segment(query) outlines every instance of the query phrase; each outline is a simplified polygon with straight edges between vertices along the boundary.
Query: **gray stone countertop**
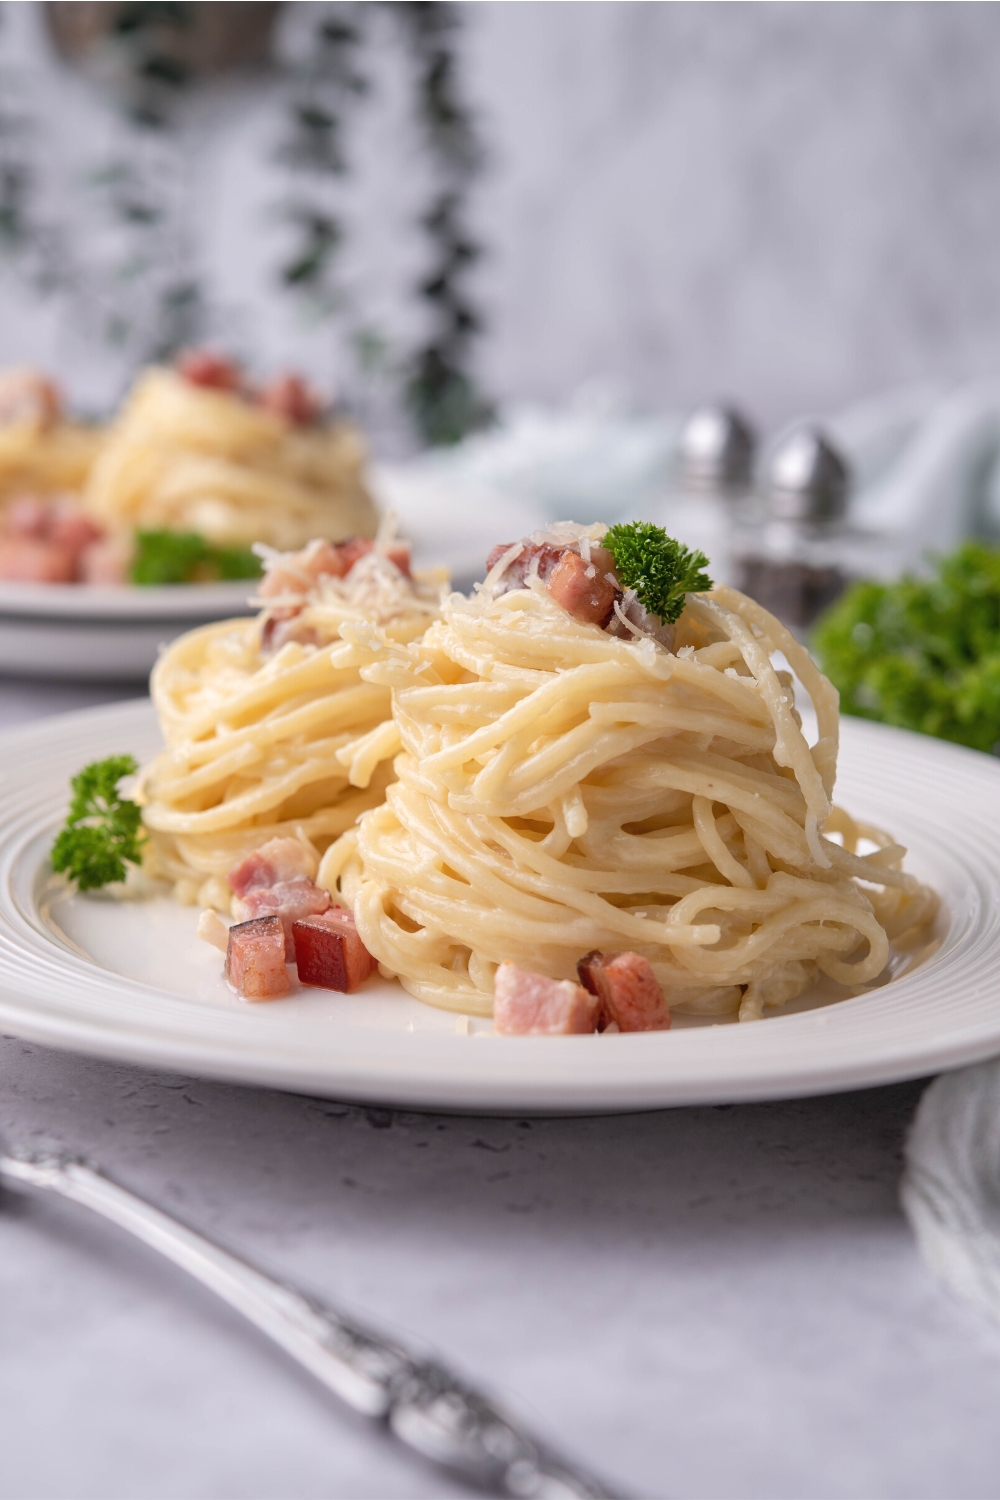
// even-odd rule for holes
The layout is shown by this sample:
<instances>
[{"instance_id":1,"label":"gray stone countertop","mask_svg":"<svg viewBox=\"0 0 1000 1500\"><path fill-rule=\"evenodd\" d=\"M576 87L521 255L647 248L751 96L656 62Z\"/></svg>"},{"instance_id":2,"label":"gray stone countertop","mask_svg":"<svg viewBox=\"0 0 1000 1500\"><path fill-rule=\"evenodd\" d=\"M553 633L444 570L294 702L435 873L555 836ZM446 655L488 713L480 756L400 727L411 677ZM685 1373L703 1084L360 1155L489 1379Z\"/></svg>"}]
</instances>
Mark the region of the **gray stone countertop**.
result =
<instances>
[{"instance_id":1,"label":"gray stone countertop","mask_svg":"<svg viewBox=\"0 0 1000 1500\"><path fill-rule=\"evenodd\" d=\"M938 1287L921 1262L897 1201L902 1139L922 1090L918 1083L803 1101L592 1118L497 1120L370 1109L146 1071L64 1054L7 1037L0 1041L0 1133L21 1145L62 1142L96 1157L110 1172L201 1228L376 1325L423 1342L478 1379L551 1440L636 1496L1000 1496L1000 1331ZM0 1495L6 1500L91 1500L428 1497L464 1494L349 1416L210 1295L79 1209L6 1196L0 1214ZM136 691L0 683L0 725Z\"/></svg>"}]
</instances>

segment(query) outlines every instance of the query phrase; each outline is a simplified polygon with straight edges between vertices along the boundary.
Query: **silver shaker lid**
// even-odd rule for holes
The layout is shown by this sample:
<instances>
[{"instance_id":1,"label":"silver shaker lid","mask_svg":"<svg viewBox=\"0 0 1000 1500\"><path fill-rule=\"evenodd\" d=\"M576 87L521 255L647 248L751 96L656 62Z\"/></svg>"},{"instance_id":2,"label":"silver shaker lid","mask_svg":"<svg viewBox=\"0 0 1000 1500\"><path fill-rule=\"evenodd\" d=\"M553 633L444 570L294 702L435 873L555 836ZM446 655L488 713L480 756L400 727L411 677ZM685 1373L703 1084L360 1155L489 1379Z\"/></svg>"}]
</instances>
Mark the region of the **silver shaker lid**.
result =
<instances>
[{"instance_id":1,"label":"silver shaker lid","mask_svg":"<svg viewBox=\"0 0 1000 1500\"><path fill-rule=\"evenodd\" d=\"M780 520L823 523L836 521L845 514L851 479L848 463L817 427L803 427L792 433L775 451L768 466L767 481L768 508L772 517Z\"/></svg>"},{"instance_id":2,"label":"silver shaker lid","mask_svg":"<svg viewBox=\"0 0 1000 1500\"><path fill-rule=\"evenodd\" d=\"M678 442L678 469L681 482L687 486L700 489L732 489L750 485L757 435L748 421L733 407L706 405L694 411L683 424Z\"/></svg>"}]
</instances>

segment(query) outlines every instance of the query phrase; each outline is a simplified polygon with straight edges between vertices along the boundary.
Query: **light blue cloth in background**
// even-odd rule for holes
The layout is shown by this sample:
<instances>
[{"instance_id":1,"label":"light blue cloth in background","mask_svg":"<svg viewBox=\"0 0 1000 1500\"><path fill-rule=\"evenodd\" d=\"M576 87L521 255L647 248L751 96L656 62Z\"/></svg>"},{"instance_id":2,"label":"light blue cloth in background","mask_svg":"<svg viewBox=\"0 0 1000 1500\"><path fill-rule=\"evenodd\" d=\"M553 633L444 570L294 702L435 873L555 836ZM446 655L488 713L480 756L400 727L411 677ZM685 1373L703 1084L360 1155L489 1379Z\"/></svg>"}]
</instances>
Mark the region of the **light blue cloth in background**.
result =
<instances>
[{"instance_id":1,"label":"light blue cloth in background","mask_svg":"<svg viewBox=\"0 0 1000 1500\"><path fill-rule=\"evenodd\" d=\"M725 550L726 515L699 515L700 501L680 496L675 476L680 414L636 415L611 383L591 382L567 407L513 406L502 412L496 426L449 449L434 450L404 463L377 465L372 478L377 500L397 513L401 532L413 541L418 565L444 561L463 586L483 575L486 554L496 542L515 539L553 520L614 521L639 517L654 520L711 554ZM1000 541L1000 379L979 381L956 388L928 384L891 391L833 414L808 414L801 419L825 428L849 461L854 477L848 518L883 541L872 549L870 573L880 577L923 568L927 554L948 551L969 535ZM765 473L770 452L792 428L768 435L759 454L758 475ZM684 536L686 524L699 535Z\"/></svg>"}]
</instances>

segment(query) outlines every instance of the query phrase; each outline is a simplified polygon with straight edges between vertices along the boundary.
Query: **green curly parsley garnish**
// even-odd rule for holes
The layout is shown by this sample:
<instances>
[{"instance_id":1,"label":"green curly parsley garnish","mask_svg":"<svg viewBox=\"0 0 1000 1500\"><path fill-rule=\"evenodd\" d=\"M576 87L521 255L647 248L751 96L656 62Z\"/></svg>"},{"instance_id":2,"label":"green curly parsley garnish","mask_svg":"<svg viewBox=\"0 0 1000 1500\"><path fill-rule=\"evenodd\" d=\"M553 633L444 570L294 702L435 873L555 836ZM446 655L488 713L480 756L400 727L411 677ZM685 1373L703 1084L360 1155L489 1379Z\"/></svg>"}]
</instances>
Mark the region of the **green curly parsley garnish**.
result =
<instances>
[{"instance_id":1,"label":"green curly parsley garnish","mask_svg":"<svg viewBox=\"0 0 1000 1500\"><path fill-rule=\"evenodd\" d=\"M1000 744L1000 550L972 540L934 563L934 575L925 579L906 576L894 583L862 582L853 585L817 624L812 641L823 669L840 692L843 712L928 734L984 751L996 751Z\"/></svg>"},{"instance_id":2,"label":"green curly parsley garnish","mask_svg":"<svg viewBox=\"0 0 1000 1500\"><path fill-rule=\"evenodd\" d=\"M125 863L141 864L140 831L141 808L134 802L119 796L118 783L124 776L134 774L139 767L131 755L120 755L92 763L71 779L73 797L65 825L51 848L52 867L73 877L80 891L95 889L109 883L123 880L126 875Z\"/></svg>"},{"instance_id":3,"label":"green curly parsley garnish","mask_svg":"<svg viewBox=\"0 0 1000 1500\"><path fill-rule=\"evenodd\" d=\"M663 528L645 521L613 525L604 537L603 543L614 555L617 576L625 588L634 590L639 601L649 613L656 615L665 623L675 623L683 611L686 593L712 589L712 581L704 570L708 565L708 558L700 551L692 551L667 535Z\"/></svg>"},{"instance_id":4,"label":"green curly parsley garnish","mask_svg":"<svg viewBox=\"0 0 1000 1500\"><path fill-rule=\"evenodd\" d=\"M199 534L192 532L175 532L168 530L139 530L135 537L135 555L130 568L130 581L141 586L258 578L262 571L261 562L249 548L214 546Z\"/></svg>"}]
</instances>

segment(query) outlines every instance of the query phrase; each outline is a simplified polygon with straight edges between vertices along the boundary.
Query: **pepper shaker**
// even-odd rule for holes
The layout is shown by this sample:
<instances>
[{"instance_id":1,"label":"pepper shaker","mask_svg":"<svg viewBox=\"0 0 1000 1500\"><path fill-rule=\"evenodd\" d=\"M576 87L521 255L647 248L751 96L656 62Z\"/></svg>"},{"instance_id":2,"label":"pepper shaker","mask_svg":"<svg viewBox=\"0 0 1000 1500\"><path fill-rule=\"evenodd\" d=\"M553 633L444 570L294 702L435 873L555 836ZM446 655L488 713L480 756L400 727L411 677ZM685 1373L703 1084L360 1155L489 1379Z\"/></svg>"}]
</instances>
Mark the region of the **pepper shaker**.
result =
<instances>
[{"instance_id":1,"label":"pepper shaker","mask_svg":"<svg viewBox=\"0 0 1000 1500\"><path fill-rule=\"evenodd\" d=\"M810 425L794 431L776 450L768 467L761 510L744 512L735 525L733 552L735 585L763 605L798 635L805 635L822 612L840 596L852 578L865 572L866 543L876 541L847 524L847 507L851 481L849 465L821 430Z\"/></svg>"},{"instance_id":2,"label":"pepper shaker","mask_svg":"<svg viewBox=\"0 0 1000 1500\"><path fill-rule=\"evenodd\" d=\"M689 547L702 550L709 559L711 576L718 581L732 581L729 548L734 514L746 503L751 492L756 441L754 428L736 408L726 405L705 405L692 412L684 422L679 436L673 483L663 502L660 521L668 533Z\"/></svg>"}]
</instances>

